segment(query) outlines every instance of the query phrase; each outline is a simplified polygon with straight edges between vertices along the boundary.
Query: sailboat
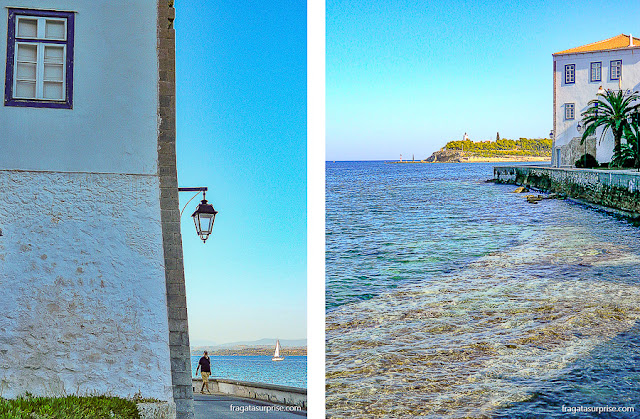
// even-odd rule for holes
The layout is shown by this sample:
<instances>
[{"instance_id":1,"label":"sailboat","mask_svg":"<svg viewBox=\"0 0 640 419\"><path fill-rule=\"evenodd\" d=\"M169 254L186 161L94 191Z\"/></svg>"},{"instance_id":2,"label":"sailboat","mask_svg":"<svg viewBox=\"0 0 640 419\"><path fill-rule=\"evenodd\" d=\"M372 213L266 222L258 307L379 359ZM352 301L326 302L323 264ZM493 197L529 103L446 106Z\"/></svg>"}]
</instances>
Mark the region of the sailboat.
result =
<instances>
[{"instance_id":1,"label":"sailboat","mask_svg":"<svg viewBox=\"0 0 640 419\"><path fill-rule=\"evenodd\" d=\"M272 361L282 361L284 360L284 356L280 356L280 352L281 348L280 345L279 340L277 340L275 348L274 355L272 358Z\"/></svg>"}]
</instances>

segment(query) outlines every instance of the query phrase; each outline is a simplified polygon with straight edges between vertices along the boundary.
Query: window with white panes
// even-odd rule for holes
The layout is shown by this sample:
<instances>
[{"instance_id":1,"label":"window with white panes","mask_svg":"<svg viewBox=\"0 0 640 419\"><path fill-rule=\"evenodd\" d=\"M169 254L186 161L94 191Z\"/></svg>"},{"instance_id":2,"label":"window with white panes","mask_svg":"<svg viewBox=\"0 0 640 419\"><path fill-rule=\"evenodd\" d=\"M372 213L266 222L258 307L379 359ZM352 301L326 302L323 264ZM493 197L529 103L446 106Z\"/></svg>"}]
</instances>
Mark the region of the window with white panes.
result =
<instances>
[{"instance_id":1,"label":"window with white panes","mask_svg":"<svg viewBox=\"0 0 640 419\"><path fill-rule=\"evenodd\" d=\"M590 81L592 82L601 81L601 75L602 63L600 62L591 62L590 67Z\"/></svg>"},{"instance_id":2,"label":"window with white panes","mask_svg":"<svg viewBox=\"0 0 640 419\"><path fill-rule=\"evenodd\" d=\"M569 65L565 65L565 84L571 84L575 83L575 64L567 64Z\"/></svg>"},{"instance_id":3,"label":"window with white panes","mask_svg":"<svg viewBox=\"0 0 640 419\"><path fill-rule=\"evenodd\" d=\"M565 119L570 120L576 119L575 118L575 104L573 103L566 103L565 106Z\"/></svg>"},{"instance_id":4,"label":"window with white panes","mask_svg":"<svg viewBox=\"0 0 640 419\"><path fill-rule=\"evenodd\" d=\"M622 66L622 60L615 60L610 62L610 80L619 80L621 76Z\"/></svg>"},{"instance_id":5,"label":"window with white panes","mask_svg":"<svg viewBox=\"0 0 640 419\"><path fill-rule=\"evenodd\" d=\"M71 108L72 101L73 61L73 14L69 12L46 11L19 9L9 9L9 27L7 63L7 76L5 90L5 105L16 106L54 107Z\"/></svg>"}]
</instances>

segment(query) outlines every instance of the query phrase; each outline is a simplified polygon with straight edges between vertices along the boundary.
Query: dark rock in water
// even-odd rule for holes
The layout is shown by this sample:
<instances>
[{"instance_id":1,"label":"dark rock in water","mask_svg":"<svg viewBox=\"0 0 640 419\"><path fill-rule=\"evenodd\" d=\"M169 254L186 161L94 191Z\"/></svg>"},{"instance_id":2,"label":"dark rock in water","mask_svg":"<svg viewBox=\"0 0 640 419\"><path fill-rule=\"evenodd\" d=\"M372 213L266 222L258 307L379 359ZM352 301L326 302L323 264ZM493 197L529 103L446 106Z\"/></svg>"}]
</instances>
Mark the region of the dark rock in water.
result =
<instances>
[{"instance_id":1,"label":"dark rock in water","mask_svg":"<svg viewBox=\"0 0 640 419\"><path fill-rule=\"evenodd\" d=\"M535 204L536 204L544 198L540 195L527 195L526 198L528 203Z\"/></svg>"}]
</instances>

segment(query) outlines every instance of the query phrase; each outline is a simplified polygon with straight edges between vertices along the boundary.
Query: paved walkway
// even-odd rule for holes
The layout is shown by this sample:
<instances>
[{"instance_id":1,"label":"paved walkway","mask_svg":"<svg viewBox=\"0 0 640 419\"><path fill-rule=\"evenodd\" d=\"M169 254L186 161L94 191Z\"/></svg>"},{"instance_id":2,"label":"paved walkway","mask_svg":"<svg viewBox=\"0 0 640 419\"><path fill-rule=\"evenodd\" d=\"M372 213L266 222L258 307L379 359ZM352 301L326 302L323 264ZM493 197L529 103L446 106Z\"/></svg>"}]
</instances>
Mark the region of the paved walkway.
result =
<instances>
[{"instance_id":1,"label":"paved walkway","mask_svg":"<svg viewBox=\"0 0 640 419\"><path fill-rule=\"evenodd\" d=\"M194 394L195 415L195 419L224 418L261 419L299 419L307 416L305 411L300 411L291 412L275 410L287 407L263 401L237 397L225 394Z\"/></svg>"}]
</instances>

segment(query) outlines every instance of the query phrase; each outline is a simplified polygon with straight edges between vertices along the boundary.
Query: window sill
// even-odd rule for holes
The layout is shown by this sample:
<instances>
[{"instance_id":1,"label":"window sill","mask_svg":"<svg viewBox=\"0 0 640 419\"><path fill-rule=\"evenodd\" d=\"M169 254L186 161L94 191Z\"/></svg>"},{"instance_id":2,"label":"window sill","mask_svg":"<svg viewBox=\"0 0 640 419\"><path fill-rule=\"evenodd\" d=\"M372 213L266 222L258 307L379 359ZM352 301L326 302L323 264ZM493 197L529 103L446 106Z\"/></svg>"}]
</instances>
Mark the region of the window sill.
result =
<instances>
[{"instance_id":1,"label":"window sill","mask_svg":"<svg viewBox=\"0 0 640 419\"><path fill-rule=\"evenodd\" d=\"M53 101L47 100L25 99L5 99L4 106L23 107L47 108L66 109L72 109L72 104L68 101Z\"/></svg>"}]
</instances>

